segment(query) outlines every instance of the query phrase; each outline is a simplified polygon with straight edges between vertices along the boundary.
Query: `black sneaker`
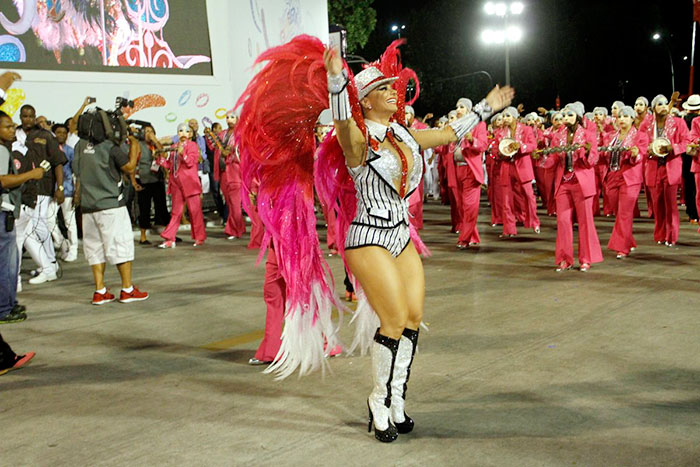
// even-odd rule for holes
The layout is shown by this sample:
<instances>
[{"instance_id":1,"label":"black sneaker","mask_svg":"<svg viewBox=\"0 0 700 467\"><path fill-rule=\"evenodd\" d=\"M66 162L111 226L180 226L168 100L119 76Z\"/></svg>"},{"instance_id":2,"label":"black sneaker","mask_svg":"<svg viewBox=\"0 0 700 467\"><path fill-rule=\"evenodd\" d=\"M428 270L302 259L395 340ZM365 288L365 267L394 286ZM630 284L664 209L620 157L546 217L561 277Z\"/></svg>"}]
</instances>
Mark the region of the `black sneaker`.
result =
<instances>
[{"instance_id":1,"label":"black sneaker","mask_svg":"<svg viewBox=\"0 0 700 467\"><path fill-rule=\"evenodd\" d=\"M0 324L7 324L20 322L26 320L27 316L25 312L20 311L18 312L13 309L10 313L3 317L0 317Z\"/></svg>"},{"instance_id":2,"label":"black sneaker","mask_svg":"<svg viewBox=\"0 0 700 467\"><path fill-rule=\"evenodd\" d=\"M26 312L26 306L25 306L18 303L13 307L12 312L18 313L22 312Z\"/></svg>"}]
</instances>

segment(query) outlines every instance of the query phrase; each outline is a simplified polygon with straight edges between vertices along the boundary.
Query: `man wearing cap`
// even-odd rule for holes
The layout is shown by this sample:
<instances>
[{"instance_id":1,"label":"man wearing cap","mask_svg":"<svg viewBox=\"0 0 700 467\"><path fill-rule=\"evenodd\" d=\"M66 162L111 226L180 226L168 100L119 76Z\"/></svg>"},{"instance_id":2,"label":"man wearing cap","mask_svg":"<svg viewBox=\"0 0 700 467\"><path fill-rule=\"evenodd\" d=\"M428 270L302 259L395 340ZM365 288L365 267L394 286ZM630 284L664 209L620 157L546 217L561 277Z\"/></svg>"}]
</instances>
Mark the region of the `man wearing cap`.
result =
<instances>
[{"instance_id":1,"label":"man wearing cap","mask_svg":"<svg viewBox=\"0 0 700 467\"><path fill-rule=\"evenodd\" d=\"M700 143L700 95L693 93L683 105L683 108L689 113L686 117L686 124L690 118L690 130L688 146L686 152L691 158L691 172L694 177L695 199L693 202L696 208L696 213L700 211L700 190L696 190L700 183L700 162L698 158L700 154L698 150L698 143ZM689 191L686 185L686 197ZM686 207L690 200L686 199ZM700 234L700 227L698 231Z\"/></svg>"},{"instance_id":2,"label":"man wearing cap","mask_svg":"<svg viewBox=\"0 0 700 467\"><path fill-rule=\"evenodd\" d=\"M517 235L515 204L514 199L516 191L520 192L524 199L524 227L533 229L536 233L540 233L540 223L536 212L537 208L532 185L534 178L532 166L531 153L535 150L537 145L531 128L517 121L518 115L517 108L509 107L503 111L503 126L497 135L498 147L503 139L508 138L514 140L508 149L512 152L512 157L501 156L500 180L503 191L503 236L511 237Z\"/></svg>"},{"instance_id":3,"label":"man wearing cap","mask_svg":"<svg viewBox=\"0 0 700 467\"><path fill-rule=\"evenodd\" d=\"M648 158L645 173L645 180L651 191L655 221L654 240L659 244L664 243L670 247L675 245L678 239L679 227L679 215L677 201L677 195L682 175L682 160L681 155L685 152L689 139L689 131L684 121L677 117L669 116L670 111L668 99L660 94L653 99L651 105L654 117L641 126L640 131L646 131L651 141L648 152Z\"/></svg>"},{"instance_id":4,"label":"man wearing cap","mask_svg":"<svg viewBox=\"0 0 700 467\"><path fill-rule=\"evenodd\" d=\"M457 244L458 248L463 249L469 246L476 246L481 242L477 227L478 214L481 190L481 186L484 182L484 169L482 163L482 156L488 145L488 136L485 122L479 122L472 131L467 133L463 139L458 143L454 153L456 169L456 176L459 182L461 202L461 219L460 236ZM461 106L465 114L472 110L472 101L465 98L458 100L457 111L459 115Z\"/></svg>"}]
</instances>

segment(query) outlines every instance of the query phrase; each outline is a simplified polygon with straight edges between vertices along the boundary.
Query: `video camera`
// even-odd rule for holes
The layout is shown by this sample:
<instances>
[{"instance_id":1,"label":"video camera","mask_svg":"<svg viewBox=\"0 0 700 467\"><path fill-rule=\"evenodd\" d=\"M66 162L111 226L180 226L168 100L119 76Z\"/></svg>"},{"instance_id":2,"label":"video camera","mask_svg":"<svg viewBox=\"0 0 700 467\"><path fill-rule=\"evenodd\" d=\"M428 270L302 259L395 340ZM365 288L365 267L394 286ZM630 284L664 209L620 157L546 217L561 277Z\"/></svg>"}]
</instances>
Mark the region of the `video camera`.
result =
<instances>
[{"instance_id":1,"label":"video camera","mask_svg":"<svg viewBox=\"0 0 700 467\"><path fill-rule=\"evenodd\" d=\"M147 121L138 120L130 119L125 121L129 125L128 130L129 134L133 136L140 141L145 141L145 127L152 127L151 123Z\"/></svg>"},{"instance_id":2,"label":"video camera","mask_svg":"<svg viewBox=\"0 0 700 467\"><path fill-rule=\"evenodd\" d=\"M118 145L122 144L126 138L128 133L128 127L123 115L122 108L132 106L133 108L134 102L122 97L117 97L115 101L115 106L114 110L106 110L96 107L88 110L79 117L78 124L78 136L89 141L94 144L99 144L107 140L109 140Z\"/></svg>"}]
</instances>

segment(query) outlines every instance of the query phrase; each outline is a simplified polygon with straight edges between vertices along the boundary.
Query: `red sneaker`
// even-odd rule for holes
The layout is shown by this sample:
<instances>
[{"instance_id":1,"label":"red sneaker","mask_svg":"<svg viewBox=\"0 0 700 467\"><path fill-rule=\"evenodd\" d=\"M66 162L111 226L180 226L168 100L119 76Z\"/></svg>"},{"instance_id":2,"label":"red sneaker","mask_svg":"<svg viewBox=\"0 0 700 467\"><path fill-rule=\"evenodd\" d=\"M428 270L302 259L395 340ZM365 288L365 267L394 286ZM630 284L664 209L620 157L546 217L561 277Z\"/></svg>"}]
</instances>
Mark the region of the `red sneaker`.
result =
<instances>
[{"instance_id":1,"label":"red sneaker","mask_svg":"<svg viewBox=\"0 0 700 467\"><path fill-rule=\"evenodd\" d=\"M109 292L108 288L107 291L103 294L96 292L93 295L92 304L95 305L102 305L111 302L115 300L115 296Z\"/></svg>"},{"instance_id":2,"label":"red sneaker","mask_svg":"<svg viewBox=\"0 0 700 467\"><path fill-rule=\"evenodd\" d=\"M11 367L0 370L0 376L10 371L20 369L31 361L35 355L35 352L29 352L22 356L18 356L20 355L15 356L15 362Z\"/></svg>"},{"instance_id":3,"label":"red sneaker","mask_svg":"<svg viewBox=\"0 0 700 467\"><path fill-rule=\"evenodd\" d=\"M143 292L139 291L137 287L133 285L133 289L129 294L123 290L121 290L119 302L122 303L129 303L138 301L142 301L148 299L149 295L147 292Z\"/></svg>"}]
</instances>

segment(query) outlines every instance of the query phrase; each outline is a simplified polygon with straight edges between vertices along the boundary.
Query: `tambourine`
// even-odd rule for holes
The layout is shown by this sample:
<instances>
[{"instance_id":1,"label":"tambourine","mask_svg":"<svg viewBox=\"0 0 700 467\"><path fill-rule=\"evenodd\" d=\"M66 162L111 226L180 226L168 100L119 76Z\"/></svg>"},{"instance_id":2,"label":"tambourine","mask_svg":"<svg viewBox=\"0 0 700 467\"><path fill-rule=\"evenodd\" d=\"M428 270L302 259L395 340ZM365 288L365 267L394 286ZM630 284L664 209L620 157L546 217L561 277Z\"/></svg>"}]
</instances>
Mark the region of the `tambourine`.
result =
<instances>
[{"instance_id":1,"label":"tambourine","mask_svg":"<svg viewBox=\"0 0 700 467\"><path fill-rule=\"evenodd\" d=\"M498 149L500 153L505 157L512 158L518 151L518 149L513 150L509 147L514 143L517 143L517 141L511 138L505 138L500 141Z\"/></svg>"},{"instance_id":2,"label":"tambourine","mask_svg":"<svg viewBox=\"0 0 700 467\"><path fill-rule=\"evenodd\" d=\"M668 156L669 152L667 147L671 145L670 140L664 137L658 137L652 141L650 147L650 151L654 156L662 158Z\"/></svg>"}]
</instances>

